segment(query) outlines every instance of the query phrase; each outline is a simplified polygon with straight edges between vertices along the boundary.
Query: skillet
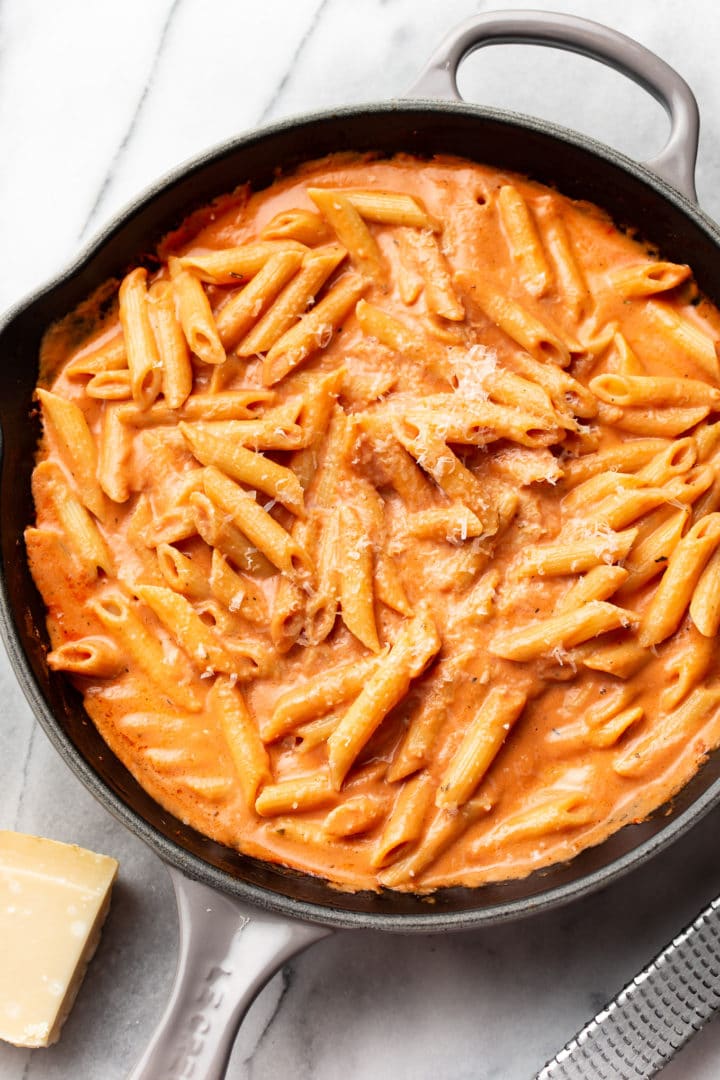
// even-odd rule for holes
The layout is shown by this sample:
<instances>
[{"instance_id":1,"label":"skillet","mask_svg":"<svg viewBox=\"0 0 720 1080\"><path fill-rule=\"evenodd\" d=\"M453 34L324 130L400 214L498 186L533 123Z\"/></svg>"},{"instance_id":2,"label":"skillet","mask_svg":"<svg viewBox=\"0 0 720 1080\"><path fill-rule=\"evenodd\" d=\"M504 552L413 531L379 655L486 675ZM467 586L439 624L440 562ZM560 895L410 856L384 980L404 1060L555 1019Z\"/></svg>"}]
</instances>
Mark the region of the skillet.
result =
<instances>
[{"instance_id":1,"label":"skillet","mask_svg":"<svg viewBox=\"0 0 720 1080\"><path fill-rule=\"evenodd\" d=\"M38 427L29 421L40 340L48 325L109 277L120 275L139 251L146 251L195 207L249 179L258 188L270 183L279 162L285 168L340 148L459 154L518 171L604 206L620 224L633 224L668 257L692 264L702 290L720 301L719 231L694 205L693 171L697 141L697 108L686 83L660 60L622 35L572 17L533 12L505 12L474 17L447 36L411 93L412 99L447 98L451 101L412 100L341 110L278 124L220 147L151 190L108 229L65 275L10 313L0 330L0 420L4 452L0 480L0 549L3 573L0 621L11 662L35 713L55 746L89 789L170 865L181 915L181 959L169 1011L134 1076L155 1078L186 1073L192 1063L195 1076L221 1076L239 1020L260 987L290 955L339 926L410 932L434 932L493 924L565 903L610 882L681 835L718 801L720 763L717 754L676 799L671 818L659 813L641 825L630 827L572 861L521 881L488 886L480 890L452 889L436 894L432 902L408 895L342 894L316 879L246 858L202 837L167 814L144 793L99 738L73 690L46 669L42 606L25 565L21 533L32 515L29 480ZM458 100L454 74L465 54L487 43L512 41L549 44L594 57L628 74L661 101L671 117L671 135L660 156L644 167L584 137L523 117L467 105Z\"/></svg>"}]
</instances>

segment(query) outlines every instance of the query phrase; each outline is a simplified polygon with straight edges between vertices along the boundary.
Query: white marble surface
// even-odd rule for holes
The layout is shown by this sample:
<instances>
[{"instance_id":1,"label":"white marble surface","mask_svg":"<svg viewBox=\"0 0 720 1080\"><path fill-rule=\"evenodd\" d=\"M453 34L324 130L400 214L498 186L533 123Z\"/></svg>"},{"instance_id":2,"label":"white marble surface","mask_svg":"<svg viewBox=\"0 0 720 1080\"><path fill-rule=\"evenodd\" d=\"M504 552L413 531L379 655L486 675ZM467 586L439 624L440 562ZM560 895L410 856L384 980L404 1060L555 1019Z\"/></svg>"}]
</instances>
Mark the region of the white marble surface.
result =
<instances>
[{"instance_id":1,"label":"white marble surface","mask_svg":"<svg viewBox=\"0 0 720 1080\"><path fill-rule=\"evenodd\" d=\"M153 0L1 0L0 5L0 309L4 309L60 268L123 203L176 163L237 132L287 114L402 94L447 29L478 9L511 7L508 3L476 4L468 0L268 0ZM452 937L390 937L364 932L333 935L287 966L263 991L239 1035L228 1074L234 1080L335 1080L470 1080L528 1080L550 1055L720 889L716 843L720 810L661 858L595 897L530 921ZM36 1053L0 1045L0 1076L5 1080L109 1080L124 1076L147 1040L166 1002L176 954L176 919L169 881L160 861L87 794L39 732L4 659L0 660L0 825L81 843L120 858L121 876L101 947L58 1047ZM477 53L464 67L460 83L469 99L541 114L589 132L641 157L650 156L664 140L665 120L656 104L618 76L573 56L516 47ZM720 219L720 78L716 58L720 29L720 7L709 1L555 0L546 6L602 20L640 39L679 69L696 90L704 120L697 182L701 204ZM710 1080L720 1075L720 1025L713 1023L662 1073L669 1080Z\"/></svg>"}]
</instances>

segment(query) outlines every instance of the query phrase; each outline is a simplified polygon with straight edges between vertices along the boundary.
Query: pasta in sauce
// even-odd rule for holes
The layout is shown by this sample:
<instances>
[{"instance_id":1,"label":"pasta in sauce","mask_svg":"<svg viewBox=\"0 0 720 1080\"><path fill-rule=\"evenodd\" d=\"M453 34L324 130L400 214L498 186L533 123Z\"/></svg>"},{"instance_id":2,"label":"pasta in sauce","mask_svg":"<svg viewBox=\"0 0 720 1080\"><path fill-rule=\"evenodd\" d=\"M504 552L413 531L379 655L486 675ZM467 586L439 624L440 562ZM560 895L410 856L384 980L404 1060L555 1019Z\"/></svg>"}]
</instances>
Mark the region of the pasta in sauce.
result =
<instances>
[{"instance_id":1,"label":"pasta in sauce","mask_svg":"<svg viewBox=\"0 0 720 1080\"><path fill-rule=\"evenodd\" d=\"M720 740L720 685L715 672L720 587L720 386L717 352L720 315L697 291L688 267L662 261L594 208L513 174L450 157L427 161L341 155L308 165L257 194L243 189L191 218L161 246L159 269L136 267L47 333L38 392L44 432L32 481L37 521L25 532L30 567L47 608L51 667L70 674L102 736L148 792L177 817L241 852L325 877L345 889L425 890L518 877L574 854L656 809L685 783Z\"/></svg>"}]
</instances>

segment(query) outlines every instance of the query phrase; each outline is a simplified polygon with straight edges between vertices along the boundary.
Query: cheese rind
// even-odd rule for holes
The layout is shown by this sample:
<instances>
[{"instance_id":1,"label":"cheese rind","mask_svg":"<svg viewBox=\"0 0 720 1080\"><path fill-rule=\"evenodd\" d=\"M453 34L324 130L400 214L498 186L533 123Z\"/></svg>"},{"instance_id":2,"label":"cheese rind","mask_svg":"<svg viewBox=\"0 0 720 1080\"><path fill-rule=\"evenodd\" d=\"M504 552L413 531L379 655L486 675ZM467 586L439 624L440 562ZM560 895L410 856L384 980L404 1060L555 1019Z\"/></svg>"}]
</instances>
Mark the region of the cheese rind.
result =
<instances>
[{"instance_id":1,"label":"cheese rind","mask_svg":"<svg viewBox=\"0 0 720 1080\"><path fill-rule=\"evenodd\" d=\"M117 874L118 861L73 845L13 832L0 831L0 1038L19 1046L36 1047L54 1044L76 997L88 963L97 946L110 901L111 888Z\"/></svg>"}]
</instances>

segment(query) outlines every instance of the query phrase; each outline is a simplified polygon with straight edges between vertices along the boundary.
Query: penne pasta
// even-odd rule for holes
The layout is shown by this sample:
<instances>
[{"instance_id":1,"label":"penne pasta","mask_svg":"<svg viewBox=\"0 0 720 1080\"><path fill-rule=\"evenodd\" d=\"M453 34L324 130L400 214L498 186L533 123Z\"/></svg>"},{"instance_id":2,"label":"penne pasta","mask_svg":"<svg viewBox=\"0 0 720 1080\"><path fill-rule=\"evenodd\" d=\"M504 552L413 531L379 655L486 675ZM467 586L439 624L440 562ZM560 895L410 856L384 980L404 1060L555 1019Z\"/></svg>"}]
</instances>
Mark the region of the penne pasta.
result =
<instances>
[{"instance_id":1,"label":"penne pasta","mask_svg":"<svg viewBox=\"0 0 720 1080\"><path fill-rule=\"evenodd\" d=\"M338 561L342 571L340 575L340 606L343 622L365 647L376 653L380 651L374 608L373 563L372 541L365 535L358 513L350 507L342 506L339 513Z\"/></svg>"},{"instance_id":2,"label":"penne pasta","mask_svg":"<svg viewBox=\"0 0 720 1080\"><path fill-rule=\"evenodd\" d=\"M558 603L557 608L558 612L574 610L586 603L595 600L603 601L611 598L628 578L629 574L628 570L621 566L613 565L596 565L582 576L573 584Z\"/></svg>"},{"instance_id":3,"label":"penne pasta","mask_svg":"<svg viewBox=\"0 0 720 1080\"><path fill-rule=\"evenodd\" d=\"M618 331L614 334L612 351L611 370L615 370L623 376L645 376L645 367L630 346L623 334Z\"/></svg>"},{"instance_id":4,"label":"penne pasta","mask_svg":"<svg viewBox=\"0 0 720 1080\"><path fill-rule=\"evenodd\" d=\"M645 714L641 705L632 705L621 712L617 714L603 724L587 732L586 739L590 746L598 746L603 750L608 746L613 746L621 740L626 731L638 724Z\"/></svg>"},{"instance_id":5,"label":"penne pasta","mask_svg":"<svg viewBox=\"0 0 720 1080\"><path fill-rule=\"evenodd\" d=\"M335 793L329 783L327 776L316 773L309 776L290 779L277 784L267 784L260 793L255 802L255 811L261 816L272 817L277 815L312 810L332 803L335 799Z\"/></svg>"},{"instance_id":6,"label":"penne pasta","mask_svg":"<svg viewBox=\"0 0 720 1080\"><path fill-rule=\"evenodd\" d=\"M387 781L394 782L405 779L430 764L436 740L447 717L447 711L452 695L452 684L444 676L425 698L420 706L412 711L406 732L387 771ZM440 672L444 666L442 662L437 665Z\"/></svg>"},{"instance_id":7,"label":"penne pasta","mask_svg":"<svg viewBox=\"0 0 720 1080\"><path fill-rule=\"evenodd\" d=\"M713 639L703 634L690 622L686 627L683 637L664 665L663 689L659 703L664 711L674 710L682 702L691 691L699 687L709 670L714 658L714 646Z\"/></svg>"},{"instance_id":8,"label":"penne pasta","mask_svg":"<svg viewBox=\"0 0 720 1080\"><path fill-rule=\"evenodd\" d=\"M612 469L606 472L597 473L587 479L573 486L563 498L563 511L576 511L582 507L594 506L611 496L618 498L632 491L636 492L643 487L643 480L636 475L617 472Z\"/></svg>"},{"instance_id":9,"label":"penne pasta","mask_svg":"<svg viewBox=\"0 0 720 1080\"><path fill-rule=\"evenodd\" d=\"M527 702L527 695L522 689L506 686L496 686L490 690L467 728L462 742L444 773L439 785L435 801L438 807L447 809L459 807L468 801L493 762L513 725L517 722Z\"/></svg>"},{"instance_id":10,"label":"penne pasta","mask_svg":"<svg viewBox=\"0 0 720 1080\"><path fill-rule=\"evenodd\" d=\"M644 408L639 406L625 408L612 415L612 422L619 430L641 436L655 436L667 438L675 438L694 427L710 413L710 405L690 407L669 406L661 410L651 407ZM610 418L605 410L613 407L601 406L598 411L600 416Z\"/></svg>"},{"instance_id":11,"label":"penne pasta","mask_svg":"<svg viewBox=\"0 0 720 1080\"><path fill-rule=\"evenodd\" d=\"M623 560L628 554L637 536L637 529L628 529L616 534L611 530L588 539L568 539L562 544L531 548L525 553L524 559L519 571L523 576L532 575L561 575L581 573L589 571L603 563L608 564Z\"/></svg>"},{"instance_id":12,"label":"penne pasta","mask_svg":"<svg viewBox=\"0 0 720 1080\"><path fill-rule=\"evenodd\" d=\"M37 389L37 396L41 403L44 415L51 426L58 441L61 456L73 479L82 503L97 517L102 519L104 515L104 500L102 491L97 479L98 455L96 445L82 410L74 403L42 389Z\"/></svg>"},{"instance_id":13,"label":"penne pasta","mask_svg":"<svg viewBox=\"0 0 720 1080\"><path fill-rule=\"evenodd\" d=\"M207 428L180 423L179 427L196 458L205 466L213 466L234 480L263 492L284 505L294 514L301 517L305 516L303 489L293 471L285 466L280 465L257 452L249 450L217 435Z\"/></svg>"},{"instance_id":14,"label":"penne pasta","mask_svg":"<svg viewBox=\"0 0 720 1080\"><path fill-rule=\"evenodd\" d=\"M317 545L316 572L316 587L313 594L306 602L304 632L307 639L314 646L327 639L334 628L340 596L341 553L340 532L340 509L326 510L320 519ZM376 573L376 585L379 589L379 579Z\"/></svg>"},{"instance_id":15,"label":"penne pasta","mask_svg":"<svg viewBox=\"0 0 720 1080\"><path fill-rule=\"evenodd\" d=\"M460 460L448 446L438 438L427 432L418 434L408 430L402 423L397 422L393 426L393 433L397 439L417 462L433 479L449 498L464 503L483 524L483 529L486 534L492 531L485 519L490 516L482 485L474 474L462 464Z\"/></svg>"},{"instance_id":16,"label":"penne pasta","mask_svg":"<svg viewBox=\"0 0 720 1080\"><path fill-rule=\"evenodd\" d=\"M287 692L276 702L270 722L263 730L263 738L267 743L293 730L304 722L325 714L357 695L378 667L379 658L372 657L339 666L303 683Z\"/></svg>"},{"instance_id":17,"label":"penne pasta","mask_svg":"<svg viewBox=\"0 0 720 1080\"><path fill-rule=\"evenodd\" d=\"M413 885L419 877L473 825L492 810L492 802L485 798L479 797L457 810L450 811L437 807L422 839L411 853L382 871L379 876L380 882L387 887L396 888L405 884Z\"/></svg>"},{"instance_id":18,"label":"penne pasta","mask_svg":"<svg viewBox=\"0 0 720 1080\"><path fill-rule=\"evenodd\" d=\"M261 576L266 576L274 572L272 564L265 556L217 506L202 492L196 492L190 496L190 509L193 528L213 550L234 563L238 569L255 573Z\"/></svg>"},{"instance_id":19,"label":"penne pasta","mask_svg":"<svg viewBox=\"0 0 720 1080\"><path fill-rule=\"evenodd\" d=\"M401 320L395 318L379 307L359 299L356 308L356 316L363 333L391 349L426 367L441 378L449 379L450 374L447 362L437 348L433 348L429 342L421 336L412 332Z\"/></svg>"},{"instance_id":20,"label":"penne pasta","mask_svg":"<svg viewBox=\"0 0 720 1080\"><path fill-rule=\"evenodd\" d=\"M402 786L380 836L374 847L371 859L372 866L379 868L386 866L398 859L421 837L426 813L431 803L435 782L430 774L423 772Z\"/></svg>"},{"instance_id":21,"label":"penne pasta","mask_svg":"<svg viewBox=\"0 0 720 1080\"><path fill-rule=\"evenodd\" d=\"M519 191L513 185L505 184L499 188L497 195L497 204L500 216L512 257L515 263L519 277L528 292L535 297L545 296L551 286L551 273L545 255L539 234L527 203Z\"/></svg>"},{"instance_id":22,"label":"penne pasta","mask_svg":"<svg viewBox=\"0 0 720 1080\"><path fill-rule=\"evenodd\" d=\"M597 401L588 388L560 367L552 366L523 352L515 351L512 358L512 368L529 380L541 386L551 399L557 413L569 417L594 418L598 412Z\"/></svg>"},{"instance_id":23,"label":"penne pasta","mask_svg":"<svg viewBox=\"0 0 720 1080\"><path fill-rule=\"evenodd\" d=\"M211 465L204 472L204 492L221 510L232 518L232 522L263 555L281 571L291 576L306 573L310 570L307 554L282 526L277 523L256 501L253 497L217 469Z\"/></svg>"},{"instance_id":24,"label":"penne pasta","mask_svg":"<svg viewBox=\"0 0 720 1080\"><path fill-rule=\"evenodd\" d=\"M697 498L692 500L692 517L694 521L698 521L701 517L720 510L720 478L714 477L711 482L701 494Z\"/></svg>"},{"instance_id":25,"label":"penne pasta","mask_svg":"<svg viewBox=\"0 0 720 1080\"><path fill-rule=\"evenodd\" d=\"M262 229L260 235L268 241L280 241L285 239L311 246L325 242L329 235L329 228L327 224L318 213L298 208L278 212Z\"/></svg>"},{"instance_id":26,"label":"penne pasta","mask_svg":"<svg viewBox=\"0 0 720 1080\"><path fill-rule=\"evenodd\" d=\"M621 584L618 594L618 599L623 599L633 592L643 587L650 581L664 571L673 552L679 543L690 517L689 507L683 507L674 511L651 532L635 545L624 565L628 573L627 580Z\"/></svg>"},{"instance_id":27,"label":"penne pasta","mask_svg":"<svg viewBox=\"0 0 720 1080\"><path fill-rule=\"evenodd\" d=\"M272 779L269 759L257 732L254 720L240 691L230 679L221 678L215 682L208 694L209 707L217 719L239 778L246 804L254 808L260 789Z\"/></svg>"},{"instance_id":28,"label":"penne pasta","mask_svg":"<svg viewBox=\"0 0 720 1080\"><path fill-rule=\"evenodd\" d=\"M297 415L295 407L283 406L275 410L269 410L262 419L254 420L200 421L192 425L197 432L205 431L213 433L219 437L256 451L281 451L302 449L307 441L304 431L289 417Z\"/></svg>"},{"instance_id":29,"label":"penne pasta","mask_svg":"<svg viewBox=\"0 0 720 1080\"><path fill-rule=\"evenodd\" d=\"M278 583L272 606L269 630L273 644L278 653L286 653L296 644L304 628L306 617L307 594L296 580L284 576Z\"/></svg>"},{"instance_id":30,"label":"penne pasta","mask_svg":"<svg viewBox=\"0 0 720 1080\"><path fill-rule=\"evenodd\" d=\"M668 483L665 487L630 487L625 489L619 488L616 494L607 496L594 507L593 516L597 521L605 523L608 527L617 531L621 530L658 507L671 502L676 496Z\"/></svg>"},{"instance_id":31,"label":"penne pasta","mask_svg":"<svg viewBox=\"0 0 720 1080\"><path fill-rule=\"evenodd\" d=\"M408 231L405 235L406 248L412 253L412 258L422 277L426 304L429 312L434 315L452 322L462 322L465 317L464 308L455 291L449 266L440 249L437 239L428 229L422 231Z\"/></svg>"},{"instance_id":32,"label":"penne pasta","mask_svg":"<svg viewBox=\"0 0 720 1080\"><path fill-rule=\"evenodd\" d=\"M339 789L358 754L387 714L404 696L412 679L420 674L440 649L441 643L432 619L424 610L417 615L402 628L390 651L370 677L360 693L328 740L330 778L334 789Z\"/></svg>"},{"instance_id":33,"label":"penne pasta","mask_svg":"<svg viewBox=\"0 0 720 1080\"><path fill-rule=\"evenodd\" d=\"M622 679L629 679L648 663L650 658L647 651L635 641L630 640L617 643L611 643L598 646L593 642L591 646L581 646L582 653L579 658L587 669L608 673Z\"/></svg>"},{"instance_id":34,"label":"penne pasta","mask_svg":"<svg viewBox=\"0 0 720 1080\"><path fill-rule=\"evenodd\" d=\"M208 598L208 584L206 576L199 568L192 559L170 544L164 543L158 545L156 551L159 569L168 586L192 600Z\"/></svg>"},{"instance_id":35,"label":"penne pasta","mask_svg":"<svg viewBox=\"0 0 720 1080\"><path fill-rule=\"evenodd\" d=\"M340 243L348 252L361 274L380 282L384 281L386 274L385 264L375 239L351 199L343 191L309 187L306 192L332 228Z\"/></svg>"},{"instance_id":36,"label":"penne pasta","mask_svg":"<svg viewBox=\"0 0 720 1080\"><path fill-rule=\"evenodd\" d=\"M649 605L643 613L639 634L640 643L646 647L658 644L670 636L679 624L689 604L698 581L708 561L720 542L720 512L701 518L677 544L669 558L666 569Z\"/></svg>"},{"instance_id":37,"label":"penne pasta","mask_svg":"<svg viewBox=\"0 0 720 1080\"><path fill-rule=\"evenodd\" d=\"M720 556L716 549L710 557L699 578L692 595L689 608L690 615L695 626L705 637L714 638L720 627Z\"/></svg>"},{"instance_id":38,"label":"penne pasta","mask_svg":"<svg viewBox=\"0 0 720 1080\"><path fill-rule=\"evenodd\" d=\"M235 347L247 332L268 309L285 285L297 272L303 260L302 252L290 250L272 255L260 270L245 287L228 299L224 305L216 312L215 319L218 333L223 346L229 350Z\"/></svg>"},{"instance_id":39,"label":"penne pasta","mask_svg":"<svg viewBox=\"0 0 720 1080\"><path fill-rule=\"evenodd\" d=\"M591 808L587 800L577 792L558 793L558 794L510 817L501 827L473 843L473 852L477 857L486 846L508 841L511 836L516 840L527 840L542 837L557 831L574 829L585 824L590 820Z\"/></svg>"},{"instance_id":40,"label":"penne pasta","mask_svg":"<svg viewBox=\"0 0 720 1080\"><path fill-rule=\"evenodd\" d=\"M716 408L720 402L720 389L696 379L680 379L669 377L637 375L624 375L608 373L592 378L589 385L595 395L609 404L623 407L632 406L675 406L690 407L708 405Z\"/></svg>"},{"instance_id":41,"label":"penne pasta","mask_svg":"<svg viewBox=\"0 0 720 1080\"><path fill-rule=\"evenodd\" d=\"M714 341L689 319L681 316L666 303L658 301L649 301L645 306L645 312L675 348L679 347L695 362L705 375L717 380L720 376L717 352Z\"/></svg>"},{"instance_id":42,"label":"penne pasta","mask_svg":"<svg viewBox=\"0 0 720 1080\"><path fill-rule=\"evenodd\" d=\"M289 237L275 239L269 237L260 241L198 255L185 255L179 259L180 266L191 273L201 281L214 285L237 285L246 279L254 277L265 265L272 256L289 251L295 251L303 255L307 249L305 243Z\"/></svg>"},{"instance_id":43,"label":"penne pasta","mask_svg":"<svg viewBox=\"0 0 720 1080\"><path fill-rule=\"evenodd\" d=\"M162 379L161 362L150 320L147 299L147 271L143 268L137 268L129 273L122 281L119 291L119 317L122 330L133 398L140 410L149 407L160 392Z\"/></svg>"},{"instance_id":44,"label":"penne pasta","mask_svg":"<svg viewBox=\"0 0 720 1080\"><path fill-rule=\"evenodd\" d=\"M264 666L263 651L250 642L220 639L205 623L186 597L170 588L146 585L136 585L134 590L136 594L153 612L185 652L202 677L208 677L218 672L243 680L256 677Z\"/></svg>"},{"instance_id":45,"label":"penne pasta","mask_svg":"<svg viewBox=\"0 0 720 1080\"><path fill-rule=\"evenodd\" d=\"M331 714L303 724L297 729L296 734L300 741L297 748L303 755L316 747L324 743L337 726L340 718L337 714ZM341 806L346 805L342 802Z\"/></svg>"},{"instance_id":46,"label":"penne pasta","mask_svg":"<svg viewBox=\"0 0 720 1080\"><path fill-rule=\"evenodd\" d=\"M232 614L238 613L249 622L259 624L266 624L268 617L267 604L263 593L254 580L233 570L225 557L217 548L213 548L209 586L214 596Z\"/></svg>"},{"instance_id":47,"label":"penne pasta","mask_svg":"<svg viewBox=\"0 0 720 1080\"><path fill-rule=\"evenodd\" d=\"M167 697L177 705L193 712L201 709L201 698L193 685L190 672L180 660L166 651L157 637L147 626L138 609L129 598L117 591L112 591L97 599L89 600L88 605L90 610L121 645L124 655L148 675L155 684L163 686L163 680L169 677L172 681L165 690Z\"/></svg>"},{"instance_id":48,"label":"penne pasta","mask_svg":"<svg viewBox=\"0 0 720 1080\"><path fill-rule=\"evenodd\" d=\"M647 297L676 288L691 276L690 266L658 261L650 261L645 263L632 264L613 271L608 277L609 285L626 298Z\"/></svg>"},{"instance_id":49,"label":"penne pasta","mask_svg":"<svg viewBox=\"0 0 720 1080\"><path fill-rule=\"evenodd\" d=\"M114 572L114 560L93 517L71 490L59 466L50 461L45 461L36 467L33 478L33 493L36 504L46 500L61 528L71 549L93 576L100 570L109 575Z\"/></svg>"},{"instance_id":50,"label":"penne pasta","mask_svg":"<svg viewBox=\"0 0 720 1080\"><path fill-rule=\"evenodd\" d=\"M711 709L715 709L720 701L720 689L716 687L700 687L690 692L684 702L666 716L649 731L642 732L614 758L613 767L616 773L626 778L641 776L647 773L655 761L666 757L673 747L687 739L690 728L704 721Z\"/></svg>"},{"instance_id":51,"label":"penne pasta","mask_svg":"<svg viewBox=\"0 0 720 1080\"><path fill-rule=\"evenodd\" d=\"M258 423L257 408L273 403L274 395L272 391L258 389L222 391L211 393L193 393L177 411L161 405L155 405L143 412L133 409L121 409L120 414L124 423L132 426L141 427L160 425L173 425L179 422L198 422L246 421Z\"/></svg>"},{"instance_id":52,"label":"penne pasta","mask_svg":"<svg viewBox=\"0 0 720 1080\"><path fill-rule=\"evenodd\" d=\"M218 331L210 304L199 280L182 265L179 259L170 257L168 265L179 319L189 350L204 363L210 365L217 365L225 362L226 356Z\"/></svg>"},{"instance_id":53,"label":"penne pasta","mask_svg":"<svg viewBox=\"0 0 720 1080\"><path fill-rule=\"evenodd\" d=\"M667 447L658 452L649 462L638 470L637 477L647 484L665 484L670 482L674 477L686 475L695 463L697 456L695 440L690 437L676 440Z\"/></svg>"},{"instance_id":54,"label":"penne pasta","mask_svg":"<svg viewBox=\"0 0 720 1080\"><path fill-rule=\"evenodd\" d=\"M314 302L316 296L332 273L340 264L347 254L344 248L338 245L328 245L305 254L294 277L282 290L270 308L264 312L250 331L246 333L235 349L239 356L250 356L268 351L296 322Z\"/></svg>"},{"instance_id":55,"label":"penne pasta","mask_svg":"<svg viewBox=\"0 0 720 1080\"><path fill-rule=\"evenodd\" d=\"M602 601L592 600L571 611L564 612L518 630L500 632L490 642L491 654L510 660L525 661L550 653L557 648L566 649L612 630L634 626L639 620L633 612Z\"/></svg>"},{"instance_id":56,"label":"penne pasta","mask_svg":"<svg viewBox=\"0 0 720 1080\"><path fill-rule=\"evenodd\" d=\"M105 495L116 503L124 503L129 499L131 488L131 465L133 453L132 435L122 421L119 406L109 403L105 408L102 420L97 467L97 480Z\"/></svg>"},{"instance_id":57,"label":"penne pasta","mask_svg":"<svg viewBox=\"0 0 720 1080\"><path fill-rule=\"evenodd\" d=\"M162 390L164 401L169 409L179 409L191 393L193 382L193 375L187 343L176 314L173 287L168 281L157 281L148 290L149 313L162 365Z\"/></svg>"},{"instance_id":58,"label":"penne pasta","mask_svg":"<svg viewBox=\"0 0 720 1080\"><path fill-rule=\"evenodd\" d=\"M350 796L346 801L332 810L324 817L323 828L330 837L340 837L353 836L371 831L384 818L386 811L386 800L369 794Z\"/></svg>"},{"instance_id":59,"label":"penne pasta","mask_svg":"<svg viewBox=\"0 0 720 1080\"><path fill-rule=\"evenodd\" d=\"M72 380L95 375L102 372L114 371L127 368L127 356L123 332L119 331L108 341L95 347L81 349L79 353L70 359L65 369L66 376Z\"/></svg>"},{"instance_id":60,"label":"penne pasta","mask_svg":"<svg viewBox=\"0 0 720 1080\"><path fill-rule=\"evenodd\" d=\"M564 303L578 321L589 313L594 304L584 275L577 260L569 235L562 218L556 211L553 197L545 196L536 200L534 206L535 213L541 226L543 245L552 263L557 281Z\"/></svg>"},{"instance_id":61,"label":"penne pasta","mask_svg":"<svg viewBox=\"0 0 720 1080\"><path fill-rule=\"evenodd\" d=\"M418 199L401 192L342 188L342 194L360 214L364 219L387 225L402 226L428 230L437 230L439 227L436 221L430 217Z\"/></svg>"},{"instance_id":62,"label":"penne pasta","mask_svg":"<svg viewBox=\"0 0 720 1080\"><path fill-rule=\"evenodd\" d=\"M375 558L375 576L374 585L377 599L393 610L405 616L412 616L413 608L409 600L399 572L391 556L383 552L378 552Z\"/></svg>"},{"instance_id":63,"label":"penne pasta","mask_svg":"<svg viewBox=\"0 0 720 1080\"><path fill-rule=\"evenodd\" d=\"M704 423L700 425L694 433L694 439L697 447L698 461L703 462L715 459L717 448L720 443L720 422L716 421L712 423Z\"/></svg>"},{"instance_id":64,"label":"penne pasta","mask_svg":"<svg viewBox=\"0 0 720 1080\"><path fill-rule=\"evenodd\" d=\"M569 487L573 488L594 476L600 473L615 471L622 473L631 473L645 465L659 452L669 445L668 441L662 438L628 440L605 451L588 454L565 462L563 467L564 477Z\"/></svg>"},{"instance_id":65,"label":"penne pasta","mask_svg":"<svg viewBox=\"0 0 720 1080\"><path fill-rule=\"evenodd\" d=\"M123 670L125 666L123 657L115 643L109 638L89 636L68 642L49 652L47 658L48 666L53 670L63 670L79 676L104 679L117 677Z\"/></svg>"},{"instance_id":66,"label":"penne pasta","mask_svg":"<svg viewBox=\"0 0 720 1080\"><path fill-rule=\"evenodd\" d=\"M263 366L263 382L266 387L277 383L311 355L329 343L335 331L339 328L369 284L369 280L357 274L347 274L337 280L316 305L278 339L267 352Z\"/></svg>"},{"instance_id":67,"label":"penne pasta","mask_svg":"<svg viewBox=\"0 0 720 1080\"><path fill-rule=\"evenodd\" d=\"M485 315L516 343L524 348L538 362L548 361L566 368L570 362L570 348L558 334L515 300L501 293L500 289L492 285L480 274L470 270L463 270L456 273L454 280L468 297L481 308Z\"/></svg>"},{"instance_id":68,"label":"penne pasta","mask_svg":"<svg viewBox=\"0 0 720 1080\"><path fill-rule=\"evenodd\" d=\"M100 371L89 379L85 389L86 394L91 398L110 401L126 401L132 397L131 375L128 369Z\"/></svg>"},{"instance_id":69,"label":"penne pasta","mask_svg":"<svg viewBox=\"0 0 720 1080\"><path fill-rule=\"evenodd\" d=\"M453 394L448 401L445 395L431 395L414 411L406 411L401 422L410 438L420 436L424 430L438 441L483 446L500 439L507 439L521 446L535 448L554 444L558 439L558 425L554 416L541 417L527 409L523 410L486 401L464 405L458 399L462 395Z\"/></svg>"}]
</instances>

